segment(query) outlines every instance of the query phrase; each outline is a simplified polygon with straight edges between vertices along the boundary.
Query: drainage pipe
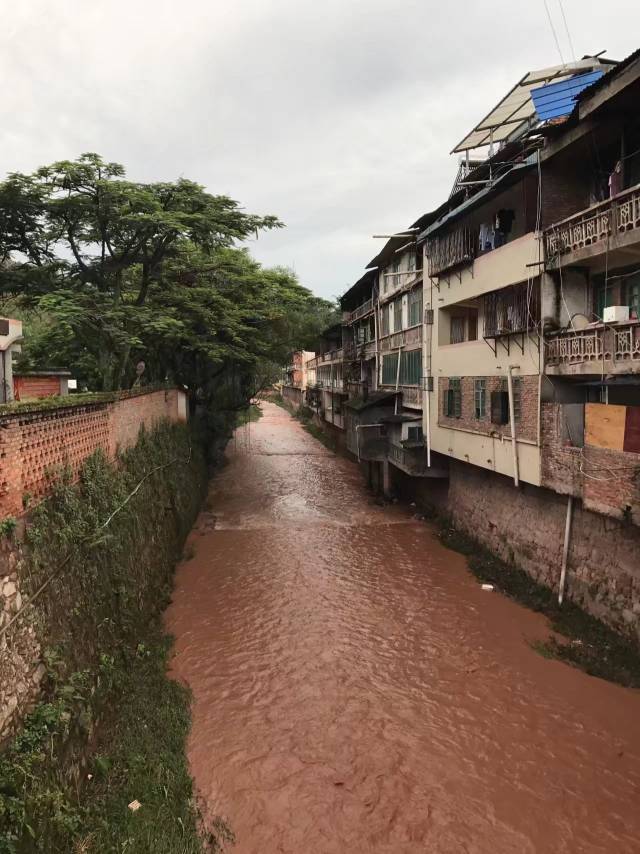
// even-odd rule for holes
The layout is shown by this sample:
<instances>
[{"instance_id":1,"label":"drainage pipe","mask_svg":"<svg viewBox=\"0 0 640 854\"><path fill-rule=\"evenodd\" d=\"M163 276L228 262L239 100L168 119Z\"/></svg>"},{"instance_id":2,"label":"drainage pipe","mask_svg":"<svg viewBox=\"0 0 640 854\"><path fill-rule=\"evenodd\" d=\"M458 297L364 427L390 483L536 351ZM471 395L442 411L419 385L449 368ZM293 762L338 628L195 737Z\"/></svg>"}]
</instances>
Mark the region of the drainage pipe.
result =
<instances>
[{"instance_id":1,"label":"drainage pipe","mask_svg":"<svg viewBox=\"0 0 640 854\"><path fill-rule=\"evenodd\" d=\"M513 460L513 471L514 485L519 487L519 470L517 444L515 421L515 413L513 387L513 381L512 370L513 366L509 366L507 375L509 404L509 414L511 430L511 436Z\"/></svg>"},{"instance_id":2,"label":"drainage pipe","mask_svg":"<svg viewBox=\"0 0 640 854\"><path fill-rule=\"evenodd\" d=\"M561 572L559 585L558 602L560 606L563 602L566 582L566 574L570 541L573 507L573 497L571 494L568 499L566 515L564 539Z\"/></svg>"}]
</instances>

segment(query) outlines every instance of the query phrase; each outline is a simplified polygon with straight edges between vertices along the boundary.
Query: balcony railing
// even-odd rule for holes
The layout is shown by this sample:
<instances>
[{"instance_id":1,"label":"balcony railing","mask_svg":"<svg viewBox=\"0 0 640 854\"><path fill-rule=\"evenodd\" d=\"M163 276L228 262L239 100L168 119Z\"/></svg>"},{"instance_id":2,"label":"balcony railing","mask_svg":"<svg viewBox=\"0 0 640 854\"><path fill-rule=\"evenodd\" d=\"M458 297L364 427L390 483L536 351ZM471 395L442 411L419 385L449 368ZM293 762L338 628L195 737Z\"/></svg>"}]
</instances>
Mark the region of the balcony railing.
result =
<instances>
[{"instance_id":1,"label":"balcony railing","mask_svg":"<svg viewBox=\"0 0 640 854\"><path fill-rule=\"evenodd\" d=\"M478 231L467 228L459 228L441 237L436 237L429 240L427 246L428 270L430 276L438 276L460 266L472 263L478 253Z\"/></svg>"},{"instance_id":2,"label":"balcony railing","mask_svg":"<svg viewBox=\"0 0 640 854\"><path fill-rule=\"evenodd\" d=\"M390 461L407 473L413 475L418 475L425 474L428 470L425 448L408 450L401 446L391 442L388 442L388 457Z\"/></svg>"},{"instance_id":3,"label":"balcony railing","mask_svg":"<svg viewBox=\"0 0 640 854\"><path fill-rule=\"evenodd\" d=\"M386 295L414 284L422 278L422 269L408 270L384 273L383 280L383 294Z\"/></svg>"},{"instance_id":4,"label":"balcony railing","mask_svg":"<svg viewBox=\"0 0 640 854\"><path fill-rule=\"evenodd\" d=\"M603 324L576 332L570 331L563 332L548 338L545 343L546 363L550 365L574 365L591 362L612 362L620 364L631 361L640 363L640 321L634 321L627 324L620 324L613 326Z\"/></svg>"},{"instance_id":5,"label":"balcony railing","mask_svg":"<svg viewBox=\"0 0 640 854\"><path fill-rule=\"evenodd\" d=\"M420 325L398 332L392 333L381 338L381 350L386 351L396 349L406 345L419 344L422 340L422 326Z\"/></svg>"},{"instance_id":6,"label":"balcony railing","mask_svg":"<svg viewBox=\"0 0 640 854\"><path fill-rule=\"evenodd\" d=\"M635 229L640 229L640 185L636 185L613 198L597 204L579 213L552 226L544 233L545 250L547 261L551 261L564 254L578 250Z\"/></svg>"},{"instance_id":7,"label":"balcony railing","mask_svg":"<svg viewBox=\"0 0 640 854\"><path fill-rule=\"evenodd\" d=\"M537 327L540 316L540 307L539 290L524 283L507 287L499 290L488 293L483 296L483 338L494 338L500 336L523 332Z\"/></svg>"},{"instance_id":8,"label":"balcony railing","mask_svg":"<svg viewBox=\"0 0 640 854\"><path fill-rule=\"evenodd\" d=\"M373 299L369 299L363 303L351 312L348 316L347 323L352 323L374 310L373 309L374 307Z\"/></svg>"},{"instance_id":9,"label":"balcony railing","mask_svg":"<svg viewBox=\"0 0 640 854\"><path fill-rule=\"evenodd\" d=\"M344 387L343 379L336 379L318 378L315 383L316 387L324 389L333 390L337 390L342 391Z\"/></svg>"}]
</instances>

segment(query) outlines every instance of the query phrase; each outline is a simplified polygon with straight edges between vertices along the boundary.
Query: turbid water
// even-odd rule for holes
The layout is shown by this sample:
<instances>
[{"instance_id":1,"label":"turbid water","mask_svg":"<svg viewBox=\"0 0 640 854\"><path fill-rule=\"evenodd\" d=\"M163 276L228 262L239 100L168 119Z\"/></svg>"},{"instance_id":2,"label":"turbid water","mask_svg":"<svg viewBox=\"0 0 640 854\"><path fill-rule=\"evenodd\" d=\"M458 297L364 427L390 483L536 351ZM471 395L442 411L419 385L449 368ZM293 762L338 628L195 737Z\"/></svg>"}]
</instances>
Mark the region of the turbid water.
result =
<instances>
[{"instance_id":1,"label":"turbid water","mask_svg":"<svg viewBox=\"0 0 640 854\"><path fill-rule=\"evenodd\" d=\"M214 480L208 505L191 538L194 557L180 567L166 625L176 637L175 672L194 691L193 726L189 742L190 765L207 813L224 817L235 834L237 854L353 854L376 853L580 854L640 852L640 695L539 656L529 642L548 633L543 619L495 593L484 592L466 568L465 559L443 547L429 526L399 506L379 507L368 496L356 465L327 451L282 409L264 402L262 420L239 429L228 450L229 463Z\"/></svg>"}]
</instances>

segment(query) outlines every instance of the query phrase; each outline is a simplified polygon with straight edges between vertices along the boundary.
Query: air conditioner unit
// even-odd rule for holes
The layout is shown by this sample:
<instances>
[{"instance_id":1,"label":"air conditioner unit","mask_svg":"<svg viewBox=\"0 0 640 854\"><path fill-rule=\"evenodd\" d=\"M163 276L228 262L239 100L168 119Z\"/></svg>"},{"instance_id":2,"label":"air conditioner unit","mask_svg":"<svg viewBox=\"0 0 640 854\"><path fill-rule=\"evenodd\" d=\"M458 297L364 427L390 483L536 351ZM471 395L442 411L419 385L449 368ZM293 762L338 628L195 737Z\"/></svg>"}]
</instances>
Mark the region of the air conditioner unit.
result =
<instances>
[{"instance_id":1,"label":"air conditioner unit","mask_svg":"<svg viewBox=\"0 0 640 854\"><path fill-rule=\"evenodd\" d=\"M603 309L603 319L605 323L629 322L630 312L629 306L610 306Z\"/></svg>"}]
</instances>

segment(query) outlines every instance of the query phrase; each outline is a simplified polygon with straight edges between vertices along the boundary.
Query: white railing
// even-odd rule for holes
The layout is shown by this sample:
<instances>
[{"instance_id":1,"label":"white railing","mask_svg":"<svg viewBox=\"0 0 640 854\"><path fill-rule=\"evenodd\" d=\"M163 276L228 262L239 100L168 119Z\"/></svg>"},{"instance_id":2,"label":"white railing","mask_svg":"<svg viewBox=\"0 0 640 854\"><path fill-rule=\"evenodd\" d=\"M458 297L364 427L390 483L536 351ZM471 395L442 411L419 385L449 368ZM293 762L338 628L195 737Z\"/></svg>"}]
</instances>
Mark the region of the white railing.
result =
<instances>
[{"instance_id":1,"label":"white railing","mask_svg":"<svg viewBox=\"0 0 640 854\"><path fill-rule=\"evenodd\" d=\"M415 269L402 271L383 273L383 294L384 296L414 284L422 278L422 269Z\"/></svg>"},{"instance_id":2,"label":"white railing","mask_svg":"<svg viewBox=\"0 0 640 854\"><path fill-rule=\"evenodd\" d=\"M622 233L640 228L640 184L612 198L597 204L581 212L554 225L545 232L544 237L546 258L550 262L559 256L608 239Z\"/></svg>"},{"instance_id":3,"label":"white railing","mask_svg":"<svg viewBox=\"0 0 640 854\"><path fill-rule=\"evenodd\" d=\"M348 316L347 322L352 323L369 313L373 311L374 306L373 299L369 299L363 303L351 312Z\"/></svg>"},{"instance_id":4,"label":"white railing","mask_svg":"<svg viewBox=\"0 0 640 854\"><path fill-rule=\"evenodd\" d=\"M581 364L586 362L611 361L618 363L629 361L640 361L640 321L633 321L627 324L619 324L615 326L603 325L575 332L566 331L548 338L545 343L546 362L550 365L568 365Z\"/></svg>"}]
</instances>

